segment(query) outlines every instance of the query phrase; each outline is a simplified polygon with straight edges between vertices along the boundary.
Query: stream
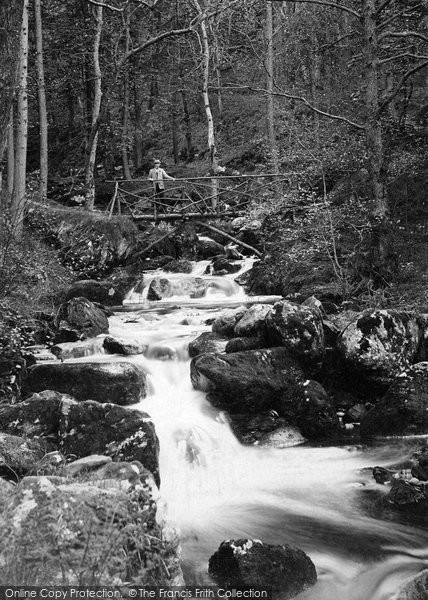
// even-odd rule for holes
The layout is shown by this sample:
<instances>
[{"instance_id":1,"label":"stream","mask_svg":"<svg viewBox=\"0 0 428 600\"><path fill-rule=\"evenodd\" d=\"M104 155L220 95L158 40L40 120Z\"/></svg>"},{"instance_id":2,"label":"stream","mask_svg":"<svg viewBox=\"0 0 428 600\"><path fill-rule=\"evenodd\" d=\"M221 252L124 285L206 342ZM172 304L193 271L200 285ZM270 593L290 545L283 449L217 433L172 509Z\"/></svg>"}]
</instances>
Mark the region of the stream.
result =
<instances>
[{"instance_id":1,"label":"stream","mask_svg":"<svg viewBox=\"0 0 428 600\"><path fill-rule=\"evenodd\" d=\"M315 563L318 574L318 584L298 596L298 600L391 600L404 581L428 566L428 532L421 523L398 514L388 515L375 510L375 500L383 489L372 480L371 467L376 465L387 466L408 457L417 445L417 440L393 440L371 447L361 446L358 441L345 445L327 446L306 444L287 448L269 448L243 446L234 437L225 415L207 402L203 393L193 389L190 381L188 343L202 332L212 330L206 321L213 318L226 308L249 302L275 300L267 298L246 298L243 290L233 281L236 275L217 277L204 274L208 261L196 263L191 277L208 277L210 284L205 297L194 301L180 294L180 283L189 275L154 272L153 276L163 276L176 283L174 297L158 302L147 302L148 276L140 293L130 293L126 302L126 312L116 313L110 320L110 335L138 339L149 345L146 354L130 357L130 361L141 364L149 374L149 395L133 409L146 411L153 419L160 442L161 494L168 506L169 517L181 532L184 576L187 584L212 584L207 571L208 559L224 539L255 538L271 544L291 544L303 549ZM105 360L105 355L90 360ZM248 260L242 270L250 267Z\"/></svg>"}]
</instances>

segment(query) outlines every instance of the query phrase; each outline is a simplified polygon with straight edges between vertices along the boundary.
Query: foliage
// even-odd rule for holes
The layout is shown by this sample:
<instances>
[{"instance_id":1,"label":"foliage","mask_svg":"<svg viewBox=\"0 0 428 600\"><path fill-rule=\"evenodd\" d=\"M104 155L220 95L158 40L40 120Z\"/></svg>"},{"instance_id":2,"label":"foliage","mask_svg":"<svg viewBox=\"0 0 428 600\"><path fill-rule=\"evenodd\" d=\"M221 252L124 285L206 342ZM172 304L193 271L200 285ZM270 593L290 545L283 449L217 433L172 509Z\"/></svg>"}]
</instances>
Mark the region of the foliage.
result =
<instances>
[{"instance_id":1,"label":"foliage","mask_svg":"<svg viewBox=\"0 0 428 600\"><path fill-rule=\"evenodd\" d=\"M30 227L49 244L58 250L58 254L62 264L69 269L79 278L100 278L109 272L125 258L137 242L137 236L138 232L132 221L126 218L117 217L109 219L105 215L93 213L80 212L70 209L57 208L49 206L44 208L30 209L28 219Z\"/></svg>"}]
</instances>

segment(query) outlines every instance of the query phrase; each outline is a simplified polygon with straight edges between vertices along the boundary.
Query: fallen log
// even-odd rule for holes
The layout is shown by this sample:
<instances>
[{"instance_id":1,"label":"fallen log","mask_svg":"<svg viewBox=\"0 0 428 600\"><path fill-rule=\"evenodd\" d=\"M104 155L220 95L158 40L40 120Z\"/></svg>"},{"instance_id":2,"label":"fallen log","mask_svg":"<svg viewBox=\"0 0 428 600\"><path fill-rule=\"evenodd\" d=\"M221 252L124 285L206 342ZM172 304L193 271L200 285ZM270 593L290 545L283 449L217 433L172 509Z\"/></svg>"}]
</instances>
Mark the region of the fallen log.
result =
<instances>
[{"instance_id":1,"label":"fallen log","mask_svg":"<svg viewBox=\"0 0 428 600\"><path fill-rule=\"evenodd\" d=\"M243 242L222 230L209 224L198 221L194 221L194 224L204 227L219 234L232 241L238 245L249 250L253 253L260 258L262 257L262 253L250 245Z\"/></svg>"}]
</instances>

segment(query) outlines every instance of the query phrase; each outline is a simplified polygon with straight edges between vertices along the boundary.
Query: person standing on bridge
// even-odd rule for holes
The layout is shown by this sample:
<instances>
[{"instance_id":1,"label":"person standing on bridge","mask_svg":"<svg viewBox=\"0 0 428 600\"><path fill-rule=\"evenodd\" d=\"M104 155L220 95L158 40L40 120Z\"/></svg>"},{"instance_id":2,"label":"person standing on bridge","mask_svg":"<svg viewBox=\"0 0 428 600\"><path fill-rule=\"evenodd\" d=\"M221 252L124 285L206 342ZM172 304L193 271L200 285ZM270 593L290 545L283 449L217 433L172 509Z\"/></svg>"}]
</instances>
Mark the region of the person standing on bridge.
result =
<instances>
[{"instance_id":1,"label":"person standing on bridge","mask_svg":"<svg viewBox=\"0 0 428 600\"><path fill-rule=\"evenodd\" d=\"M148 179L153 182L153 185L156 198L162 200L164 197L165 184L164 181L166 179L171 180L175 180L175 178L168 175L165 170L160 167L161 162L158 158L154 162L154 168L150 169Z\"/></svg>"}]
</instances>

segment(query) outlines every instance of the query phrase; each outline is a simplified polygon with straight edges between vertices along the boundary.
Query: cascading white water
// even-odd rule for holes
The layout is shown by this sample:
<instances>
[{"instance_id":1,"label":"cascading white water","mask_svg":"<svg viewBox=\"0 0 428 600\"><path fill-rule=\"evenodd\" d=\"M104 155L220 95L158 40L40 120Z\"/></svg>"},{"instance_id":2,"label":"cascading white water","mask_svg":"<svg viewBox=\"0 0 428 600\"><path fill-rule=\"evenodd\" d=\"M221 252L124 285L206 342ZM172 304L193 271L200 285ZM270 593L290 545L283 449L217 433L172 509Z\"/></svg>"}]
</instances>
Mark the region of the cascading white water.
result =
<instances>
[{"instance_id":1,"label":"cascading white water","mask_svg":"<svg viewBox=\"0 0 428 600\"><path fill-rule=\"evenodd\" d=\"M390 445L376 448L299 446L283 449L242 446L233 435L225 415L211 406L203 394L191 388L187 343L203 331L211 330L204 322L214 317L222 307L231 305L232 297L219 293L214 298L206 298L201 307L192 305L187 298L180 298L179 306L152 303L145 309L116 315L110 319L110 333L122 337L137 338L148 345L147 355L128 358L143 365L149 375L151 393L134 409L146 411L152 416L160 442L161 493L168 505L170 518L181 530L185 576L187 584L211 582L207 572L208 559L223 539L249 537L261 539L267 543L296 545L306 551L316 564L319 580L315 587L297 596L301 600L392 600L398 588L406 579L428 565L428 533L416 525L372 516L370 491L382 489L374 483L366 467L391 464L410 454L406 441L392 441ZM171 278L170 274L159 272L161 276Z\"/></svg>"}]
</instances>

